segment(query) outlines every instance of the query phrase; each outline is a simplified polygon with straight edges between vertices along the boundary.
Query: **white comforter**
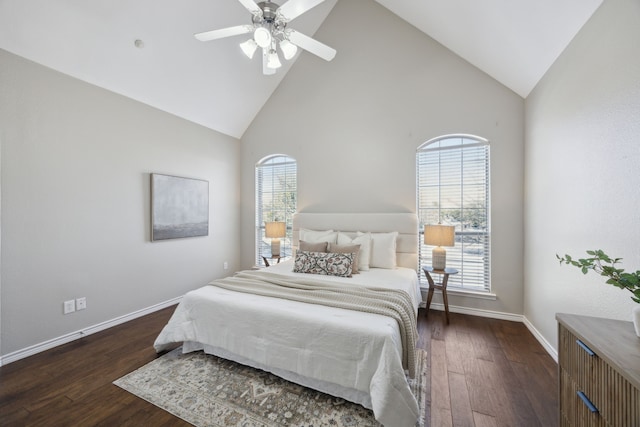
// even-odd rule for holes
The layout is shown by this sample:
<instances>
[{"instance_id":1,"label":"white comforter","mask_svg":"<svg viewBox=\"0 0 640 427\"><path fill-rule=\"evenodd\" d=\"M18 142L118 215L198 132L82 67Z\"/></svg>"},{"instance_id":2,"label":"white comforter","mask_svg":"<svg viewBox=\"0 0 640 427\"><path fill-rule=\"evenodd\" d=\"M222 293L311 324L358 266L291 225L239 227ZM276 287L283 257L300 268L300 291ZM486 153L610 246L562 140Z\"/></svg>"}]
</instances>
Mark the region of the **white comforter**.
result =
<instances>
[{"instance_id":1,"label":"white comforter","mask_svg":"<svg viewBox=\"0 0 640 427\"><path fill-rule=\"evenodd\" d=\"M154 343L155 351L161 351L172 343L183 342L183 352L200 350L272 372L284 378L361 404L372 409L377 420L386 426L414 426L418 417L418 405L409 388L402 365L402 347L399 329L396 321L384 316L229 291L213 286L206 286L186 294L173 315ZM416 312L421 299L416 272L410 269L398 268L393 270L383 269L370 269L350 278L322 277L332 282L347 281L352 284L373 287L386 287L406 290L413 298ZM292 275L292 262L285 262L269 268L269 272Z\"/></svg>"}]
</instances>

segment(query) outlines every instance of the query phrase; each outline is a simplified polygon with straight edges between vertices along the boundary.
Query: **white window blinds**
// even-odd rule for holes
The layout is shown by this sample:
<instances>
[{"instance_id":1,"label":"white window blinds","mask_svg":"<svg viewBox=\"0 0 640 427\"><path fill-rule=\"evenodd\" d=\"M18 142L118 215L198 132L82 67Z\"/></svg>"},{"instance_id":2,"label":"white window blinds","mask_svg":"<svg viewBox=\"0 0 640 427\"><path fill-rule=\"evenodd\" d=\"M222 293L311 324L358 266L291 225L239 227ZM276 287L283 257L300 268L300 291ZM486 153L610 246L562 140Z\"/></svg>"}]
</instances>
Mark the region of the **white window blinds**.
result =
<instances>
[{"instance_id":1,"label":"white window blinds","mask_svg":"<svg viewBox=\"0 0 640 427\"><path fill-rule=\"evenodd\" d=\"M262 257L271 258L271 252L270 239L265 237L265 222L282 221L286 223L286 237L281 240L281 256L286 257L291 256L292 227L292 217L297 205L297 165L295 159L282 155L274 155L264 159L256 165L255 183L256 193L255 237L256 241L256 265L264 265Z\"/></svg>"},{"instance_id":2,"label":"white window blinds","mask_svg":"<svg viewBox=\"0 0 640 427\"><path fill-rule=\"evenodd\" d=\"M489 143L485 139L469 135L450 135L428 141L418 148L416 157L417 169L417 202L422 234L425 224L442 224L455 226L455 247L447 247L447 267L459 269L459 274L450 276L448 286L477 291L490 291L490 250ZM420 252L420 272L422 276L422 266L431 264L431 254L433 247L424 244L421 237Z\"/></svg>"}]
</instances>

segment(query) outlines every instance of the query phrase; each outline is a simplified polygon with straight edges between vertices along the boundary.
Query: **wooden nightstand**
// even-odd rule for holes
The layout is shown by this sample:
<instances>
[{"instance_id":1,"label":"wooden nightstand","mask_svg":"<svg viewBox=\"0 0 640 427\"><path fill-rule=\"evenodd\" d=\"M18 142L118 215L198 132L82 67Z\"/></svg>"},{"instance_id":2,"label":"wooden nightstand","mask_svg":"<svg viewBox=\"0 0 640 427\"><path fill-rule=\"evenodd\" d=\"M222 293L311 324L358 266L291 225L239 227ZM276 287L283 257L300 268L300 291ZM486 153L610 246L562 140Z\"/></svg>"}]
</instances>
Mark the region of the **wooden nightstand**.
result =
<instances>
[{"instance_id":1,"label":"wooden nightstand","mask_svg":"<svg viewBox=\"0 0 640 427\"><path fill-rule=\"evenodd\" d=\"M449 276L457 274L459 270L452 268L446 268L443 270L436 270L431 267L426 267L426 265L423 269L429 283L428 295L426 308L427 316L429 310L433 295L434 291L437 289L442 291L446 317L447 324L449 324L449 313L447 293L446 290ZM430 273L432 273L443 275L442 283L438 284L435 283Z\"/></svg>"}]
</instances>

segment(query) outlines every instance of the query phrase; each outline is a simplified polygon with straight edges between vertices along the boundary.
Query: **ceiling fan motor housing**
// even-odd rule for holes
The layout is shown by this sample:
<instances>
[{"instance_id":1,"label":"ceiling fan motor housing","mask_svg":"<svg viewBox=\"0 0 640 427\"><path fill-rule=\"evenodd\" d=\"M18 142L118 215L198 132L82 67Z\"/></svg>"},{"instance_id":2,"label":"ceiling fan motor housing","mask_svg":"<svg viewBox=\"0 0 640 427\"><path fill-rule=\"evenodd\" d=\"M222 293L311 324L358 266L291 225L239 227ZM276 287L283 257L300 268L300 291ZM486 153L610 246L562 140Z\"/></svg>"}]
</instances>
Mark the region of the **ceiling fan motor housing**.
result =
<instances>
[{"instance_id":1,"label":"ceiling fan motor housing","mask_svg":"<svg viewBox=\"0 0 640 427\"><path fill-rule=\"evenodd\" d=\"M277 31L283 31L286 26L286 22L282 19L278 19L277 10L279 9L280 5L270 1L264 1L257 4L263 12L261 17L254 15L252 19L254 25L258 25L263 26L266 24L269 26L273 26Z\"/></svg>"},{"instance_id":2,"label":"ceiling fan motor housing","mask_svg":"<svg viewBox=\"0 0 640 427\"><path fill-rule=\"evenodd\" d=\"M257 18L269 22L274 22L276 18L277 14L277 10L280 6L273 2L268 1L264 1L257 4L259 6L263 13L261 18Z\"/></svg>"}]
</instances>

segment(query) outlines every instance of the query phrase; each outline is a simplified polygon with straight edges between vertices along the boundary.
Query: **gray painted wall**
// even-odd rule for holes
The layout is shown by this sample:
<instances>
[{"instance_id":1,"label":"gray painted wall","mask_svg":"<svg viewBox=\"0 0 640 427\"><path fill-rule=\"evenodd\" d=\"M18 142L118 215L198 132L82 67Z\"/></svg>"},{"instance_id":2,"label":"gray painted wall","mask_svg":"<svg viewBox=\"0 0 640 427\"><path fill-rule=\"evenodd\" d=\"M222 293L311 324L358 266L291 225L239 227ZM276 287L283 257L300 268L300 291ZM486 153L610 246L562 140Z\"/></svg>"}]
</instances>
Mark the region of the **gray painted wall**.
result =
<instances>
[{"instance_id":1,"label":"gray painted wall","mask_svg":"<svg viewBox=\"0 0 640 427\"><path fill-rule=\"evenodd\" d=\"M524 103L523 99L378 4L367 0L339 1L314 37L337 49L336 57L330 64L304 52L242 138L242 265L249 268L254 262L254 169L257 162L269 154L284 153L298 160L298 211L303 212L416 212L415 153L418 146L431 138L452 133L470 133L487 138L491 141L492 205L492 287L497 296L496 301L450 296L450 304L516 314L523 313L523 201Z\"/></svg>"},{"instance_id":2,"label":"gray painted wall","mask_svg":"<svg viewBox=\"0 0 640 427\"><path fill-rule=\"evenodd\" d=\"M354 0L338 3L315 37L338 49L336 59L329 64L305 52L243 137L241 146L238 141L0 51L1 266L0 284L2 355L175 297L225 273L221 263L228 259L231 271L253 265L254 164L269 153L288 153L299 161L299 210L305 212L415 211L415 149L424 141L443 134L465 132L489 138L492 148L492 281L496 302L451 296L451 304L510 313L522 313L553 347L556 341L555 313L561 311L629 320L633 304L626 292L604 285L598 277L581 275L577 270L556 264L555 253L581 254L585 249L599 247L625 259L624 268L640 269L637 165L639 160L640 64L636 46L640 6L635 0L608 1L598 10L525 102L521 98L372 1ZM210 180L211 226L210 237L150 243L148 173L161 172ZM63 317L62 300L87 296L89 309Z\"/></svg>"},{"instance_id":3,"label":"gray painted wall","mask_svg":"<svg viewBox=\"0 0 640 427\"><path fill-rule=\"evenodd\" d=\"M624 258L622 268L634 271L640 269L640 173L640 57L638 47L640 36L640 3L636 0L616 0L604 2L563 53L526 100L526 108L525 315L552 346L557 347L557 329L554 313L563 312L626 320L631 320L631 310L634 305L630 298L630 293L605 284L603 279L593 274L584 276L574 267L559 265L554 254L584 255L587 249L603 249L612 256Z\"/></svg>"},{"instance_id":4,"label":"gray painted wall","mask_svg":"<svg viewBox=\"0 0 640 427\"><path fill-rule=\"evenodd\" d=\"M3 355L172 299L227 273L222 262L228 259L231 271L238 268L239 248L239 141L134 101L64 75L0 50L0 115L2 222L1 326ZM210 182L210 231L208 237L150 242L150 207L149 174L153 172L204 179ZM85 296L88 309L67 315L62 314L62 301Z\"/></svg>"}]
</instances>

